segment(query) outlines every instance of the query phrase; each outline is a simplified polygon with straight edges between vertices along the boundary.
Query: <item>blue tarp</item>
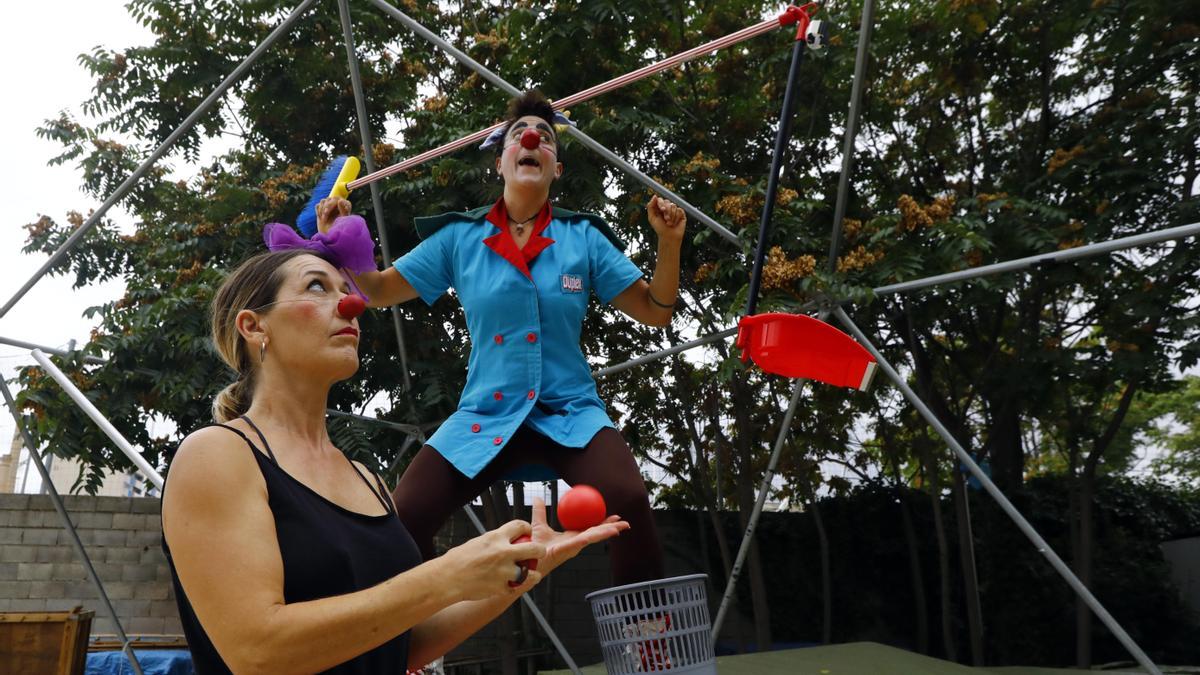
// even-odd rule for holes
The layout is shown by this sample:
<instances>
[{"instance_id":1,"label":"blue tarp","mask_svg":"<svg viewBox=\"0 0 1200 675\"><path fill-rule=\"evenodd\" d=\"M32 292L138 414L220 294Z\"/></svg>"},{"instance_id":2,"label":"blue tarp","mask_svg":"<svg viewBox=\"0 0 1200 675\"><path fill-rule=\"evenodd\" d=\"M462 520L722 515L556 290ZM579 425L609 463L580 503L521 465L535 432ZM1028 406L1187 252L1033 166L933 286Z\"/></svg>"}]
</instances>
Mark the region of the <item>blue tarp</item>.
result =
<instances>
[{"instance_id":1,"label":"blue tarp","mask_svg":"<svg viewBox=\"0 0 1200 675\"><path fill-rule=\"evenodd\" d=\"M194 675L194 670L189 650L134 650L144 675ZM120 651L88 653L84 674L89 675L134 675L134 671L124 653Z\"/></svg>"}]
</instances>

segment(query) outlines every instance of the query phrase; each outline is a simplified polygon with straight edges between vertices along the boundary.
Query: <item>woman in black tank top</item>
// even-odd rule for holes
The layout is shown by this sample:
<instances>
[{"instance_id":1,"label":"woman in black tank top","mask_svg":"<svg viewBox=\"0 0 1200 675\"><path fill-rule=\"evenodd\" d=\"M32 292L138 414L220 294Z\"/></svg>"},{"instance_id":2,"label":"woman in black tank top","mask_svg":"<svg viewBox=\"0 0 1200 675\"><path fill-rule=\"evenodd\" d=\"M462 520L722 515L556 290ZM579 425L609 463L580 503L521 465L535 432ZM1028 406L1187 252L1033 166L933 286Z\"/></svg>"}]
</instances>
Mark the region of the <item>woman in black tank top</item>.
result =
<instances>
[{"instance_id":1,"label":"woman in black tank top","mask_svg":"<svg viewBox=\"0 0 1200 675\"><path fill-rule=\"evenodd\" d=\"M548 573L588 544L612 537L629 526L617 518L582 533L556 533L546 525L544 504L535 503L533 523L513 521L425 563L401 522L380 479L333 447L323 420L330 386L353 375L358 365L357 309L342 301L350 292L334 263L299 249L254 256L228 277L213 301L213 342L239 378L213 403L217 424L189 434L172 461L163 499L163 548L171 568L181 619L198 673L402 673L441 656L497 616ZM516 563L539 558L537 572ZM525 534L533 541L511 543Z\"/></svg>"}]
</instances>

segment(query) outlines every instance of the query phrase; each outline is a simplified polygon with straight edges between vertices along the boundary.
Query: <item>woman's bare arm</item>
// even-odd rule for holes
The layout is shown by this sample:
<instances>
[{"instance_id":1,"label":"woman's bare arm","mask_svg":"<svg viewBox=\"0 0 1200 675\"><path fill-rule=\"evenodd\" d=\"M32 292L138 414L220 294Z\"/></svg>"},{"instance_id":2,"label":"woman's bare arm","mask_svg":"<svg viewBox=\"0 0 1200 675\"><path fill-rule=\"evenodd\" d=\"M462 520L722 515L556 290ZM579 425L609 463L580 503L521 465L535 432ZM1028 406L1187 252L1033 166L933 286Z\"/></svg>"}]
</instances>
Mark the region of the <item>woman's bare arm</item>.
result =
<instances>
[{"instance_id":1,"label":"woman's bare arm","mask_svg":"<svg viewBox=\"0 0 1200 675\"><path fill-rule=\"evenodd\" d=\"M225 430L208 427L187 437L173 463L163 501L163 526L179 578L195 613L223 659L237 673L313 672L328 669L380 645L455 603L504 596L505 602L535 585L542 576L534 571L520 588L508 589L506 581L512 578L515 560L544 556L545 547L536 543L510 544L513 539L531 531L529 523L514 521L371 588L331 598L286 604L283 597L283 568L264 482L245 442Z\"/></svg>"}]
</instances>

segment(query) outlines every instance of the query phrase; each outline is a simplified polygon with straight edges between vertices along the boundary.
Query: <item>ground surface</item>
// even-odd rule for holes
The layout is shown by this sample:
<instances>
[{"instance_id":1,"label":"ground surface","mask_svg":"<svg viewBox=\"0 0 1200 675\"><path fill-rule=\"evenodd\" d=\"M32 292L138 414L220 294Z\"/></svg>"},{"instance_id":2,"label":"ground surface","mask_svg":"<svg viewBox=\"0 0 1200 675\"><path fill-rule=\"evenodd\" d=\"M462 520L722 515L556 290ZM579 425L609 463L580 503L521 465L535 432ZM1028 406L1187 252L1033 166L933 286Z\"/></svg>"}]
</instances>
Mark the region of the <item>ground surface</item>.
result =
<instances>
[{"instance_id":1,"label":"ground surface","mask_svg":"<svg viewBox=\"0 0 1200 675\"><path fill-rule=\"evenodd\" d=\"M974 668L929 657L876 643L861 642L754 654L717 657L717 667L720 675L976 675L1065 675L1069 673L1080 674L1079 670L1014 667ZM582 669L585 675L605 675L604 665L593 665ZM1103 670L1108 675L1130 675L1144 672L1139 669ZM541 675L571 675L567 670L542 671Z\"/></svg>"}]
</instances>

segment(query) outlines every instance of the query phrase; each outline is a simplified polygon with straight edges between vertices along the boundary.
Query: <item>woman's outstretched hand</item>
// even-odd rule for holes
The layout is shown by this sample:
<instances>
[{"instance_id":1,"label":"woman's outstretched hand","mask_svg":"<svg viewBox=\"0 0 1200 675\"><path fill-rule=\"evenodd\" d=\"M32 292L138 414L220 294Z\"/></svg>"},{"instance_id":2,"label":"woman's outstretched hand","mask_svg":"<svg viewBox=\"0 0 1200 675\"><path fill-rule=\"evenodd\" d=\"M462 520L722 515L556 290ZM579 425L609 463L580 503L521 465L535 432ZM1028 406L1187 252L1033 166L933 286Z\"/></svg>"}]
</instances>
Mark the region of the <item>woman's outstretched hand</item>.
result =
<instances>
[{"instance_id":1,"label":"woman's outstretched hand","mask_svg":"<svg viewBox=\"0 0 1200 675\"><path fill-rule=\"evenodd\" d=\"M546 548L542 543L534 541L516 542L523 535L531 534L531 524L518 520L514 520L451 549L442 557L449 568L447 579L454 584L460 600L484 600L500 594L520 593L529 590L542 578L544 572L531 570L522 574L518 562L530 559L541 559L547 555ZM520 579L521 583L515 587L509 586L508 582Z\"/></svg>"},{"instance_id":2,"label":"woman's outstretched hand","mask_svg":"<svg viewBox=\"0 0 1200 675\"><path fill-rule=\"evenodd\" d=\"M558 532L551 528L547 521L545 501L535 496L532 508L532 539L534 543L545 546L545 557L539 560L538 570L543 577L563 563L577 555L585 547L611 538L630 528L630 524L616 515L611 515L600 524L583 531L572 531Z\"/></svg>"}]
</instances>

